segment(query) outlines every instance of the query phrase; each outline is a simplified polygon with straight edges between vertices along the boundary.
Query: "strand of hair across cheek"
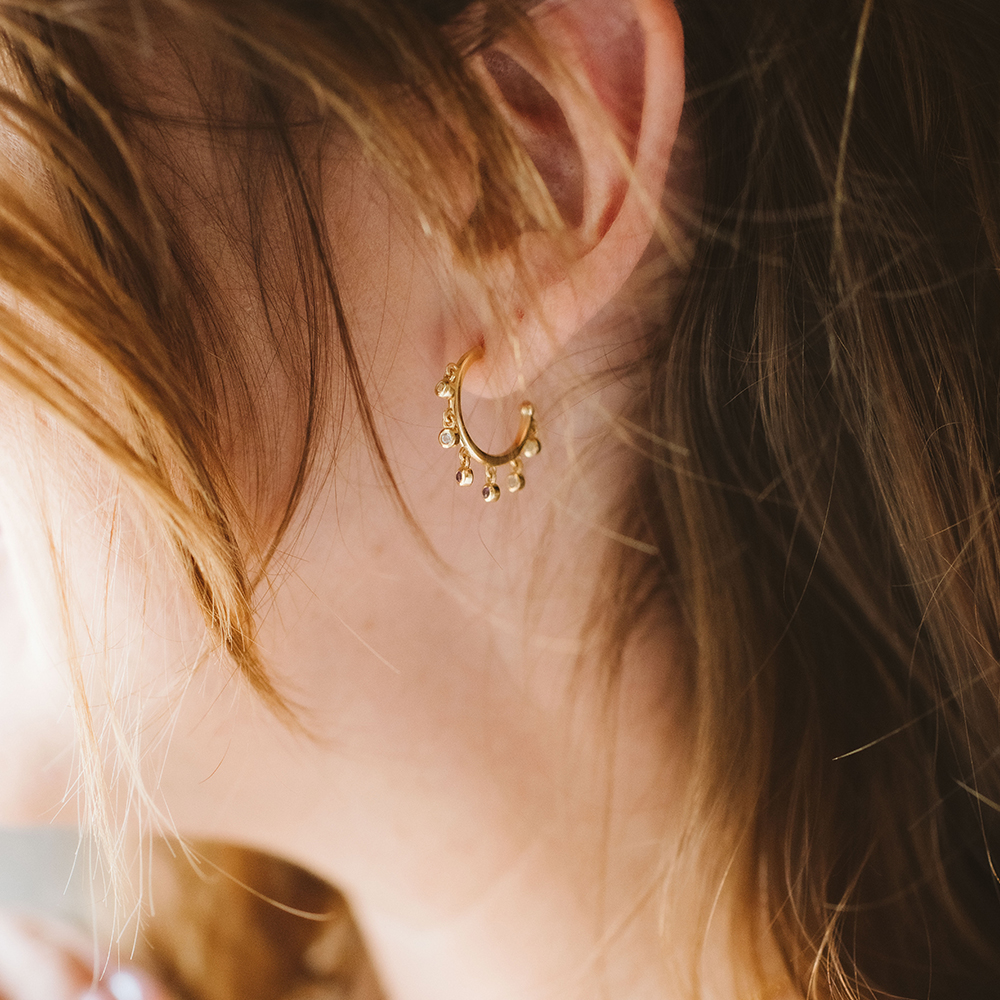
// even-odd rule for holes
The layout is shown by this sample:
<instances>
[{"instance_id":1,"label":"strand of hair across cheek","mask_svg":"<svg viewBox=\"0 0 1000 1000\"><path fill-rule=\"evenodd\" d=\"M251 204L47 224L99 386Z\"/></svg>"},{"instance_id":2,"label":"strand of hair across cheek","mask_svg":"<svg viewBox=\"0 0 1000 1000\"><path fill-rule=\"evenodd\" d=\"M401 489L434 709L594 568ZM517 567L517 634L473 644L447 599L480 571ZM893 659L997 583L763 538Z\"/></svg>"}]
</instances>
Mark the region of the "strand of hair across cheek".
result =
<instances>
[{"instance_id":1,"label":"strand of hair across cheek","mask_svg":"<svg viewBox=\"0 0 1000 1000\"><path fill-rule=\"evenodd\" d=\"M444 6L423 13L410 2L304 5L182 0L119 10L115 4L5 4L0 23L8 57L0 112L32 174L41 172L57 212L43 215L13 175L0 192L0 259L9 307L0 312L0 377L24 399L36 403L121 478L153 527L167 537L213 641L283 722L300 727L294 705L276 688L255 644L257 589L311 482L323 479L312 463L331 418L330 376L341 365L352 397L340 408L357 410L391 491L402 501L367 398L367 375L351 340L325 233L313 163L331 127L351 130L365 154L410 195L430 227L458 246L471 264L507 247L514 235L552 217L553 207L530 162L500 124L463 62L467 52L519 17L520 4L494 4L492 17L441 27ZM276 226L302 248L294 278L305 302L303 330L283 358L304 384L301 447L276 517L263 519L248 483L267 483L274 464L261 448L258 470L238 481L229 448L236 432L264 442L266 402L253 398L252 358L243 357L232 317L218 303L210 265L187 233L170 186L150 182L151 163L195 201L201 193L175 157L194 136L226 154L243 141L243 176L264 179L238 186L240 198L225 203L235 228L234 244L250 244L264 312L289 294L265 247ZM168 47L181 75L210 52L214 75L199 94L205 116L183 121L159 117L114 69L148 49L159 31L164 39L198 39L186 52ZM87 792L95 828L113 874L125 869L102 763L104 724L90 711L92 695L77 670L76 685ZM107 730L117 742L118 766L146 806L137 746L112 707ZM472 226L452 210L471 182L479 203ZM333 324L339 333L339 355L329 341ZM113 703L114 683L97 700ZM273 328L274 344L283 344L283 331ZM457 124L427 129L425 121Z\"/></svg>"},{"instance_id":2,"label":"strand of hair across cheek","mask_svg":"<svg viewBox=\"0 0 1000 1000\"><path fill-rule=\"evenodd\" d=\"M1000 621L996 471L1000 466L1000 235L998 27L991 0L945 8L910 0L692 0L683 4L692 126L704 158L703 212L694 257L677 298L649 335L650 453L625 523L650 525L640 579L673 594L691 634L694 755L691 840L715 859L718 880L743 878L747 934L774 934L796 983L808 997L993 1000L1000 971L1000 917L991 857L1000 837L997 698ZM529 160L499 121L462 60L530 4L267 3L262 0L178 0L148 6L145 30L126 4L7 3L0 19L10 57L2 118L57 197L59 221L42 214L11 176L0 193L0 260L9 301L0 313L0 378L42 407L123 477L170 539L212 636L274 709L288 709L254 646L254 592L318 471L311 462L337 406L323 397L336 371L346 372L342 413L358 412L389 486L399 495L367 394L368 374L350 336L310 165L331 121L348 132L474 271L533 229L558 229L557 214ZM164 193L151 187L138 154L169 149L170 123L125 100L107 56L137 42L154 25L197 40L224 86L205 87L203 132L216 149L247 151L240 197L225 207L247 230L263 314L290 289L309 301L301 334L280 356L303 382L300 448L269 537L261 538L252 500L230 474L228 420L263 438L250 370L205 266ZM274 222L302 252L293 276L274 276L263 235ZM638 591L624 568L612 586L620 637L629 637ZM471 220L454 212L469 184L476 197Z\"/></svg>"}]
</instances>

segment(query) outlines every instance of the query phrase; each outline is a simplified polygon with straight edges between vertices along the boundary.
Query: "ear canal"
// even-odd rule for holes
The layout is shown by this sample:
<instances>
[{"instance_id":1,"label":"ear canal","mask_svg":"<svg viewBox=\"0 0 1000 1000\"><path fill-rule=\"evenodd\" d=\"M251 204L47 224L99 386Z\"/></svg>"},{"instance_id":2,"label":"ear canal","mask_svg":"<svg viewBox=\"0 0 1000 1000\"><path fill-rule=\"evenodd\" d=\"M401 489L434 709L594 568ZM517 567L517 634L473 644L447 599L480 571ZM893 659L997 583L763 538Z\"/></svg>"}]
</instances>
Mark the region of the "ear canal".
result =
<instances>
[{"instance_id":1,"label":"ear canal","mask_svg":"<svg viewBox=\"0 0 1000 1000\"><path fill-rule=\"evenodd\" d=\"M534 77L515 60L497 48L483 52L483 63L506 106L508 120L516 136L534 163L566 225L573 230L582 225L584 217L584 189L582 156L565 116L557 101Z\"/></svg>"}]
</instances>

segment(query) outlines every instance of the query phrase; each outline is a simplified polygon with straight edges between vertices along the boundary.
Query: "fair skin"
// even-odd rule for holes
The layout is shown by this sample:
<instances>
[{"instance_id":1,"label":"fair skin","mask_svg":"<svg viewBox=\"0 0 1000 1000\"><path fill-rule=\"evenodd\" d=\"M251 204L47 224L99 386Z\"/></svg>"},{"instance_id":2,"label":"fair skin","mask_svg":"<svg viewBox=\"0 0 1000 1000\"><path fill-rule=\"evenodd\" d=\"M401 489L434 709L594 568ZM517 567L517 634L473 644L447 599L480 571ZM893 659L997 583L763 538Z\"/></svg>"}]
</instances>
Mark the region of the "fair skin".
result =
<instances>
[{"instance_id":1,"label":"fair skin","mask_svg":"<svg viewBox=\"0 0 1000 1000\"><path fill-rule=\"evenodd\" d=\"M602 135L590 101L515 50L506 51L558 99L584 165L577 255L559 263L544 234L528 234L520 250L542 286L537 303L524 302L517 349L489 322L476 286L427 244L417 221L370 165L349 153L330 163L328 215L352 330L368 373L382 439L413 515L441 559L432 559L383 487L357 424L347 424L334 470L281 547L258 638L279 689L296 705L309 737L290 731L211 661L194 676L180 677L175 664L198 645L182 606L153 601L138 613L125 586L111 603L111 621L141 618L147 639L132 689L144 699L144 769L156 806L181 835L242 842L293 859L338 885L348 895L391 1000L684 999L698 944L704 1000L742 996L741 962L727 936L728 887L721 889L706 940L696 939L690 915L717 893L691 870L662 880L682 830L686 738L679 680L685 641L668 606L655 607L626 643L619 681L609 687L600 644L581 640L607 555L622 543L609 532L630 480L632 455L607 428L640 387L600 376L630 357L640 333L625 286L653 235L649 206L664 198L683 102L683 40L676 12L667 0L595 0L570 8L547 4L536 22L546 43L614 113L639 89L645 99L632 144L632 180ZM527 489L490 506L454 484L455 456L436 445L443 404L431 391L448 364L481 339L487 354L465 383L470 420L488 445L503 445L523 395L535 401L544 451L526 465ZM47 823L59 811L69 779L67 716L57 667L22 680L23 704L40 706L26 731L40 736L9 749L2 798L8 820ZM244 308L239 286L253 278L222 254L220 264L236 310ZM530 150L550 137L502 106ZM1 967L0 980L11 1000L33 1000ZM278 433L284 387L272 375ZM78 981L49 997L79 995ZM66 950L52 941L40 945L56 957ZM254 342L253 313L243 327Z\"/></svg>"}]
</instances>

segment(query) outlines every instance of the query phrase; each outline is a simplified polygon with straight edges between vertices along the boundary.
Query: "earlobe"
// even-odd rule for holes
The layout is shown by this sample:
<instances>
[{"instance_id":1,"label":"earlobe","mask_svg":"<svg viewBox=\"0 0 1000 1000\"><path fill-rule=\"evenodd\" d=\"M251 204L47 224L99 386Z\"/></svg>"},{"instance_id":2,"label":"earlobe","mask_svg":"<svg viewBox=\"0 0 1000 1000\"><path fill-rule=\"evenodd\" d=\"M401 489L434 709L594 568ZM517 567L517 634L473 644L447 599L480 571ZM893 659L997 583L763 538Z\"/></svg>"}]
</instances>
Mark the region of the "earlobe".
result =
<instances>
[{"instance_id":1,"label":"earlobe","mask_svg":"<svg viewBox=\"0 0 1000 1000\"><path fill-rule=\"evenodd\" d=\"M537 286L531 300L514 305L521 320L517 329L486 338L486 366L475 377L475 391L497 396L530 379L618 292L643 255L656 225L684 101L683 30L672 0L552 0L540 7L532 22L549 60L513 40L504 40L481 58L484 84L539 171L567 228L566 238L543 232L524 234L518 250Z\"/></svg>"}]
</instances>

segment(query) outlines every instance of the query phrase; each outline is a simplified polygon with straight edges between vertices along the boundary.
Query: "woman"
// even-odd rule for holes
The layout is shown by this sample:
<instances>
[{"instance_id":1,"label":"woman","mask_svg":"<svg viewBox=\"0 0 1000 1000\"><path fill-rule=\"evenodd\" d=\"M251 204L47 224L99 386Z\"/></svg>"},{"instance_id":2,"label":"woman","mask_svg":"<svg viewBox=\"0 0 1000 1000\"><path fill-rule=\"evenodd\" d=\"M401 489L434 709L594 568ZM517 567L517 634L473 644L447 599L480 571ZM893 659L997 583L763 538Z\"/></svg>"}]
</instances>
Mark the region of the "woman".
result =
<instances>
[{"instance_id":1,"label":"woman","mask_svg":"<svg viewBox=\"0 0 1000 1000\"><path fill-rule=\"evenodd\" d=\"M317 978L388 997L967 998L996 996L1000 908L992 859L1000 800L997 721L1000 234L1000 17L986 0L942 6L915 0L573 0L569 2L58 2L5 4L3 217L4 532L36 628L36 662L19 674L16 720L34 738L7 778L6 812L34 822L79 804L103 844L123 899L146 890L149 834L180 838L173 880L154 867L149 965L177 996L287 995ZM246 891L319 915L341 905L314 877L200 845L204 840L268 851L339 887L371 959L317 959L330 933L260 905ZM70 757L59 680L71 686L80 766ZM32 936L49 965L67 953Z\"/></svg>"}]
</instances>

